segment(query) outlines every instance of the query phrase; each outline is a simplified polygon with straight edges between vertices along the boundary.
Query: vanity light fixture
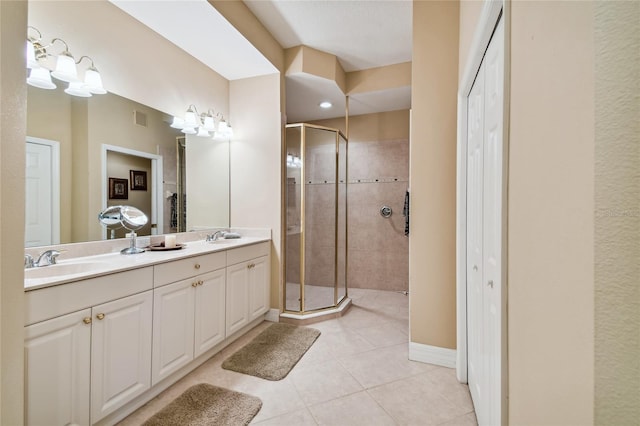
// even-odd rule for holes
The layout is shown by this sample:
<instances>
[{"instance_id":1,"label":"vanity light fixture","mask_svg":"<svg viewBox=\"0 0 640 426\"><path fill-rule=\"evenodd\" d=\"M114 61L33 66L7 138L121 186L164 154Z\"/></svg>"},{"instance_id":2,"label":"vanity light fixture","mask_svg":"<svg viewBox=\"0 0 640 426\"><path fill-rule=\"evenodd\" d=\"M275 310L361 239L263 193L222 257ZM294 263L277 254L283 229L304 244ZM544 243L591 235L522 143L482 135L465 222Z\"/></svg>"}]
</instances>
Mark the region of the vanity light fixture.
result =
<instances>
[{"instance_id":1,"label":"vanity light fixture","mask_svg":"<svg viewBox=\"0 0 640 426\"><path fill-rule=\"evenodd\" d=\"M319 105L319 107L324 109L328 109L332 107L332 103L328 101L322 101Z\"/></svg>"},{"instance_id":2,"label":"vanity light fixture","mask_svg":"<svg viewBox=\"0 0 640 426\"><path fill-rule=\"evenodd\" d=\"M27 30L33 30L27 37L27 67L30 71L27 80L28 85L45 89L56 89L56 84L51 80L52 76L61 81L69 83L65 93L75 96L89 97L93 94L103 94L107 93L103 86L101 76L94 64L93 59L88 56L83 56L76 62L69 50L68 44L60 38L54 38L47 46L42 43L42 35L36 27L29 26ZM84 71L84 82L78 78L78 66L86 57L90 62L90 66ZM57 41L65 46L63 51L56 56L49 51ZM48 57L55 58L55 69L51 72L45 63ZM37 36L32 34L37 32Z\"/></svg>"},{"instance_id":3,"label":"vanity light fixture","mask_svg":"<svg viewBox=\"0 0 640 426\"><path fill-rule=\"evenodd\" d=\"M185 113L184 118L180 117L174 116L170 127L179 129L186 134L195 134L200 137L211 137L213 132L213 138L217 140L224 139L229 139L234 135L230 125L225 121L224 116L220 113L215 114L211 109L204 113L199 113L195 105L191 104ZM216 127L216 118L219 117L218 122Z\"/></svg>"}]
</instances>

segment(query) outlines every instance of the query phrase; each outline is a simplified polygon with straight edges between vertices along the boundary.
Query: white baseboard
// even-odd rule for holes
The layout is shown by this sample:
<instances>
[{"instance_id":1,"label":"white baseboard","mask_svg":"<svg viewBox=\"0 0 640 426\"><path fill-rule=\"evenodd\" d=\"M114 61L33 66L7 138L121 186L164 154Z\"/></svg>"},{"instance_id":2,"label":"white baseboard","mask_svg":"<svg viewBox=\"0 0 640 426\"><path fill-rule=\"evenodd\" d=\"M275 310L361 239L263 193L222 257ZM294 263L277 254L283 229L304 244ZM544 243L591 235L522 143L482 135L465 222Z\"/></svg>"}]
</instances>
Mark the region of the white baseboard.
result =
<instances>
[{"instance_id":1,"label":"white baseboard","mask_svg":"<svg viewBox=\"0 0 640 426\"><path fill-rule=\"evenodd\" d=\"M280 312L278 309L271 308L265 315L265 320L271 322L279 322Z\"/></svg>"},{"instance_id":2,"label":"white baseboard","mask_svg":"<svg viewBox=\"0 0 640 426\"><path fill-rule=\"evenodd\" d=\"M409 360L416 361L452 368L456 368L456 350L409 342Z\"/></svg>"}]
</instances>

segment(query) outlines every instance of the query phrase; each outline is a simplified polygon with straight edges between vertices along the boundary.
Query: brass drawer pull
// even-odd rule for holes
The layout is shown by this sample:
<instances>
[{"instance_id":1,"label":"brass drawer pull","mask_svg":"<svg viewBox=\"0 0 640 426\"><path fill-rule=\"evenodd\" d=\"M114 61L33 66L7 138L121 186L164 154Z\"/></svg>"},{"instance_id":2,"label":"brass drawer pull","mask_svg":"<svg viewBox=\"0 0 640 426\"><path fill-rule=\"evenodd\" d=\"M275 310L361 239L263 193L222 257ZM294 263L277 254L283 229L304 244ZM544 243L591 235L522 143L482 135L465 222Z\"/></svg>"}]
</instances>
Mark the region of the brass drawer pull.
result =
<instances>
[{"instance_id":1,"label":"brass drawer pull","mask_svg":"<svg viewBox=\"0 0 640 426\"><path fill-rule=\"evenodd\" d=\"M90 324L92 322L92 318L90 317L86 317L83 319L83 323L86 324Z\"/></svg>"},{"instance_id":2,"label":"brass drawer pull","mask_svg":"<svg viewBox=\"0 0 640 426\"><path fill-rule=\"evenodd\" d=\"M201 279L199 282L198 280L198 285L202 286L204 283Z\"/></svg>"},{"instance_id":3,"label":"brass drawer pull","mask_svg":"<svg viewBox=\"0 0 640 426\"><path fill-rule=\"evenodd\" d=\"M103 320L105 318L105 314L104 313L100 313L96 315L96 318L99 320Z\"/></svg>"},{"instance_id":4,"label":"brass drawer pull","mask_svg":"<svg viewBox=\"0 0 640 426\"><path fill-rule=\"evenodd\" d=\"M198 284L198 282L194 282L190 285L195 288Z\"/></svg>"},{"instance_id":5,"label":"brass drawer pull","mask_svg":"<svg viewBox=\"0 0 640 426\"><path fill-rule=\"evenodd\" d=\"M253 263L249 264L247 266L248 269L251 269L255 267L255 264Z\"/></svg>"},{"instance_id":6,"label":"brass drawer pull","mask_svg":"<svg viewBox=\"0 0 640 426\"><path fill-rule=\"evenodd\" d=\"M200 264L197 263L194 265L195 269L200 269L201 265L200 267Z\"/></svg>"}]
</instances>

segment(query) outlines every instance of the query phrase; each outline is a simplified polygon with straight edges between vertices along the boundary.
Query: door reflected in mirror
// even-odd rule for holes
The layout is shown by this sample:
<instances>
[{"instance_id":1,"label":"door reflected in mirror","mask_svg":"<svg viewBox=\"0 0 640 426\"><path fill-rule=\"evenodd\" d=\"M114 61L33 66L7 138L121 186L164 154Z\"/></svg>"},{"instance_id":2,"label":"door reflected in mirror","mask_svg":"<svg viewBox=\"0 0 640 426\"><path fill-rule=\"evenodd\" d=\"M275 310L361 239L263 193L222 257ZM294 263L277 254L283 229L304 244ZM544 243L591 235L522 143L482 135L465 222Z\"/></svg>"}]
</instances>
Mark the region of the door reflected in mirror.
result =
<instances>
[{"instance_id":1,"label":"door reflected in mirror","mask_svg":"<svg viewBox=\"0 0 640 426\"><path fill-rule=\"evenodd\" d=\"M28 178L26 188L26 224L25 247L101 240L112 236L104 232L95 215L106 206L114 204L133 204L152 218L162 216L162 223L149 223L139 231L139 235L159 234L185 231L195 227L228 227L229 174L228 141L221 142L192 136L196 142L169 126L172 117L160 111L111 93L92 98L77 98L64 93L63 89L45 90L28 86L27 100L27 128L28 140L26 170ZM191 221L185 210L186 205L199 206L198 198L188 198L187 176L195 180L195 197L216 198L216 211L202 211ZM104 176L114 178L126 179L128 183L127 199L108 200L108 179L103 183ZM150 160L104 149L105 145L118 147L117 151L137 151L160 157L162 174L153 179ZM131 189L130 170L147 172L147 189ZM132 203L134 198L152 198L152 193L159 199L157 215L152 215L152 209ZM40 175L30 178L35 171ZM190 154L190 143L194 148Z\"/></svg>"}]
</instances>

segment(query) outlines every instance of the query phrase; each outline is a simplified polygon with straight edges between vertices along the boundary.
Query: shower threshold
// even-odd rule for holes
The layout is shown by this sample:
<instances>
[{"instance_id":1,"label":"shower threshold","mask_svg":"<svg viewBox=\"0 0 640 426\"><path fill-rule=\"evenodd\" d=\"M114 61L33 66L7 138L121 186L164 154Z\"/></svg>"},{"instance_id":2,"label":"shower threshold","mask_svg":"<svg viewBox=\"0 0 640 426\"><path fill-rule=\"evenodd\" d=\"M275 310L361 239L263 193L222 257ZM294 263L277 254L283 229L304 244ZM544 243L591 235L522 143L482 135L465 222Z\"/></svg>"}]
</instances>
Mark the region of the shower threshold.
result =
<instances>
[{"instance_id":1,"label":"shower threshold","mask_svg":"<svg viewBox=\"0 0 640 426\"><path fill-rule=\"evenodd\" d=\"M311 312L302 313L290 312L284 312L280 314L280 322L298 325L307 325L331 319L339 318L345 314L352 305L352 300L346 296L336 307L319 310Z\"/></svg>"}]
</instances>

